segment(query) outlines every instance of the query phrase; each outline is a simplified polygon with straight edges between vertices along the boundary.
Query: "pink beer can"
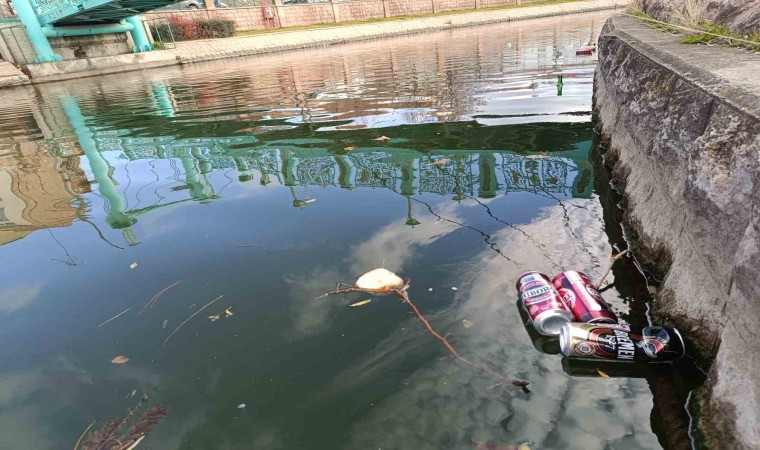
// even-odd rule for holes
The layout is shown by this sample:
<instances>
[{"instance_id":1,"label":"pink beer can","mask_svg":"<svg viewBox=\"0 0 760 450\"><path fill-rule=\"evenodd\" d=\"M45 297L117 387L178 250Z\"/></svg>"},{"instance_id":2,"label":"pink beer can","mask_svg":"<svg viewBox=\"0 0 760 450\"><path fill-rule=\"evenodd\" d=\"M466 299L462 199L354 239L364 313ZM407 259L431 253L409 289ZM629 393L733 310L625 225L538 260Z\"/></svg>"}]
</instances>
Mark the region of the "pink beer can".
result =
<instances>
[{"instance_id":1,"label":"pink beer can","mask_svg":"<svg viewBox=\"0 0 760 450\"><path fill-rule=\"evenodd\" d=\"M575 321L587 323L605 323L618 324L618 319L609 306L603 299L595 287L586 275L581 272L571 271L567 271L559 274L552 280L553 285L558 291L562 299L571 311L574 317Z\"/></svg>"},{"instance_id":2,"label":"pink beer can","mask_svg":"<svg viewBox=\"0 0 760 450\"><path fill-rule=\"evenodd\" d=\"M538 272L532 271L519 275L516 285L521 304L528 314L535 329L541 334L549 336L558 336L563 325L571 321L574 316L562 299L548 276Z\"/></svg>"}]
</instances>

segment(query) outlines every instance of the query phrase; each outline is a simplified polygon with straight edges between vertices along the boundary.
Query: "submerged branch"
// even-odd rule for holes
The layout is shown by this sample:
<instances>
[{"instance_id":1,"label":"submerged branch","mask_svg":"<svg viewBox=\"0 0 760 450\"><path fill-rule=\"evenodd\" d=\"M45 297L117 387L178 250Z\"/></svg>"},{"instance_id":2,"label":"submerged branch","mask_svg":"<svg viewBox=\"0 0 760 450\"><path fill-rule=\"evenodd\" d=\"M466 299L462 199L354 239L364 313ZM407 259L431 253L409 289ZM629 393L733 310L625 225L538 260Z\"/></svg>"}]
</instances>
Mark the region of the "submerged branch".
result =
<instances>
[{"instance_id":1,"label":"submerged branch","mask_svg":"<svg viewBox=\"0 0 760 450\"><path fill-rule=\"evenodd\" d=\"M449 335L443 336L434 329L430 323L422 314L419 309L411 300L407 292L411 282L408 278L402 287L394 288L388 288L380 290L373 290L363 289L355 286L339 283L335 290L326 293L316 298L317 299L332 295L353 292L366 292L378 294L395 294L401 299L402 303L406 303L411 308L413 313L419 318L429 333L441 342L446 348L452 356L464 364L487 374L500 381L496 385L507 384L512 384L519 387L526 388L530 383L529 381L517 379L511 379L483 365L474 362L460 355L459 353L448 340Z\"/></svg>"}]
</instances>

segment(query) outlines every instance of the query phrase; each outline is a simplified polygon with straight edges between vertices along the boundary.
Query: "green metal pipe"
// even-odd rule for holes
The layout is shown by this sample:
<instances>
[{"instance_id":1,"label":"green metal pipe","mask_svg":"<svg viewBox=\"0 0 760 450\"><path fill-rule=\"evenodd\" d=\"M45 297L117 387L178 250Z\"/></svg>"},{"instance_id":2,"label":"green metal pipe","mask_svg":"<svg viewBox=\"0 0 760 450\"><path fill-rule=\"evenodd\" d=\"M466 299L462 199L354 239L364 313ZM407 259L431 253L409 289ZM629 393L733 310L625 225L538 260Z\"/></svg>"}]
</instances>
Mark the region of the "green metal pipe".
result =
<instances>
[{"instance_id":1,"label":"green metal pipe","mask_svg":"<svg viewBox=\"0 0 760 450\"><path fill-rule=\"evenodd\" d=\"M78 36L104 34L130 32L134 29L134 25L130 23L124 23L122 24L92 25L64 27L60 27L46 26L42 27L43 32L46 37L55 37Z\"/></svg>"},{"instance_id":2,"label":"green metal pipe","mask_svg":"<svg viewBox=\"0 0 760 450\"><path fill-rule=\"evenodd\" d=\"M129 31L134 43L132 50L133 53L145 52L155 50L149 39L142 22L136 14L135 16L131 16L125 19L127 23L133 25L133 29Z\"/></svg>"},{"instance_id":3,"label":"green metal pipe","mask_svg":"<svg viewBox=\"0 0 760 450\"><path fill-rule=\"evenodd\" d=\"M34 62L38 63L59 61L63 58L54 52L47 39L39 22L33 6L29 0L13 0L13 4L35 53L35 57Z\"/></svg>"}]
</instances>

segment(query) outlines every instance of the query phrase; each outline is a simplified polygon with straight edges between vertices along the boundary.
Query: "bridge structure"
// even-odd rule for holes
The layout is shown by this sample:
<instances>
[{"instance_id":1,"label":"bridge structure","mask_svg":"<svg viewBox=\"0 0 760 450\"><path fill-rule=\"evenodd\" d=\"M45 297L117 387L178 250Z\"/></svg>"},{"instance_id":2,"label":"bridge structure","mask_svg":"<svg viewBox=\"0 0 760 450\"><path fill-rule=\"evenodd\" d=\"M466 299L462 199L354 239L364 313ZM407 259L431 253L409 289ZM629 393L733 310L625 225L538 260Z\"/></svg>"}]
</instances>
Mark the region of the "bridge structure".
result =
<instances>
[{"instance_id":1,"label":"bridge structure","mask_svg":"<svg viewBox=\"0 0 760 450\"><path fill-rule=\"evenodd\" d=\"M62 57L55 52L47 39L53 37L79 36L129 32L133 42L132 52L136 53L154 50L138 14L146 12L172 3L176 0L12 0L12 3L35 54L34 63L61 61Z\"/></svg>"}]
</instances>

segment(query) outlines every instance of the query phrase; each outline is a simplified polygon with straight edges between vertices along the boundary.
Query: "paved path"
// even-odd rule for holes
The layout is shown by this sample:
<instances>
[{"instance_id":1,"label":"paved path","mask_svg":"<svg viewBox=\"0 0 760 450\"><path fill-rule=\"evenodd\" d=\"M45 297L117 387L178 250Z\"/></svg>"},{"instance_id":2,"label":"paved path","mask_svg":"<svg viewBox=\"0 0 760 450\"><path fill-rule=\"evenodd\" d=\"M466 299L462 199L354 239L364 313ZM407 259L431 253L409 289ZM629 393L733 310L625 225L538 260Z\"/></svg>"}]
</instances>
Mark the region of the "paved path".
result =
<instances>
[{"instance_id":1,"label":"paved path","mask_svg":"<svg viewBox=\"0 0 760 450\"><path fill-rule=\"evenodd\" d=\"M12 64L6 61L0 60L0 88L29 84L30 82L29 78Z\"/></svg>"},{"instance_id":2,"label":"paved path","mask_svg":"<svg viewBox=\"0 0 760 450\"><path fill-rule=\"evenodd\" d=\"M454 28L570 14L617 8L622 8L628 4L629 0L585 0L577 2L499 10L476 11L466 13L370 23L340 27L333 27L309 30L287 31L229 38L181 42L177 43L176 51L177 59L181 64L227 58L322 46L417 33L436 31Z\"/></svg>"}]
</instances>

